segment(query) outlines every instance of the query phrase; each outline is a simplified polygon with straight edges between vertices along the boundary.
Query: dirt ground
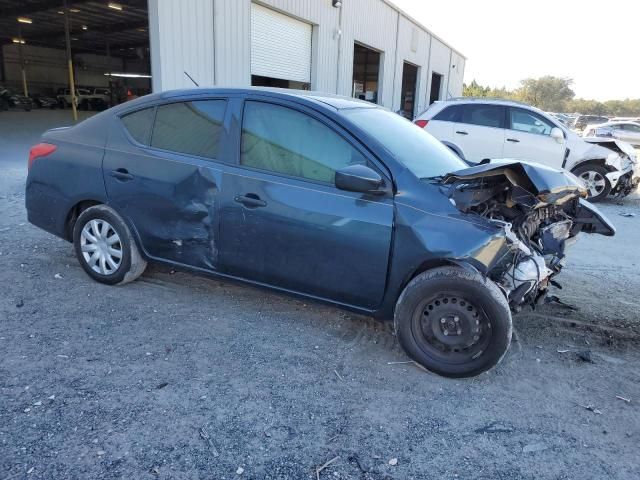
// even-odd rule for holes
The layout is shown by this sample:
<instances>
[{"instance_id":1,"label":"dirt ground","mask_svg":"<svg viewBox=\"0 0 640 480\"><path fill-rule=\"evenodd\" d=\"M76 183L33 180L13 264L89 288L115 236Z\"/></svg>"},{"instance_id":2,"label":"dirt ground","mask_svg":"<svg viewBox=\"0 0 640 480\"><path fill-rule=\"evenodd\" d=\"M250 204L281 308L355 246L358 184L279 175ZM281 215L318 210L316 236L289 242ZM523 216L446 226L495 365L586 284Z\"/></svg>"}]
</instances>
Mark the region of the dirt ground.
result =
<instances>
[{"instance_id":1,"label":"dirt ground","mask_svg":"<svg viewBox=\"0 0 640 480\"><path fill-rule=\"evenodd\" d=\"M407 361L388 326L323 305L301 301L258 289L152 266L139 281L124 287L108 287L91 281L76 263L71 245L28 224L23 204L27 151L44 129L69 123L70 112L0 112L0 475L0 479L196 479L316 479L316 468L334 459L318 476L324 479L640 479L640 247L640 197L637 193L619 205L612 201L601 206L619 229L615 238L584 235L571 253L569 265L558 279L566 288L556 294L579 310L550 305L515 316L515 341L504 362L491 372L470 380L450 380L426 373Z\"/></svg>"}]
</instances>

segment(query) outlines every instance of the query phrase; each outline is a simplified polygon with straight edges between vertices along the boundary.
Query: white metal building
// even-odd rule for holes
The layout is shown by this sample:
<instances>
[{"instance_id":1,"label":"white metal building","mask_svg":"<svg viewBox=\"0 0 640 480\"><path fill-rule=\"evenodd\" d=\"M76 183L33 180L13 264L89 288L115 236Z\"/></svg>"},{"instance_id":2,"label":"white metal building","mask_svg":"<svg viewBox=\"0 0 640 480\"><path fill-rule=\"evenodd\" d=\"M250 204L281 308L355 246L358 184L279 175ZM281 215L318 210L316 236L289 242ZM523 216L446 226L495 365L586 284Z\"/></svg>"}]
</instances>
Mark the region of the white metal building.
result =
<instances>
[{"instance_id":1,"label":"white metal building","mask_svg":"<svg viewBox=\"0 0 640 480\"><path fill-rule=\"evenodd\" d=\"M194 86L191 78L201 86L244 86L255 85L310 89L367 99L397 111L402 109L408 117L418 113L435 100L462 95L465 57L387 0L232 0L149 0L149 31L153 91Z\"/></svg>"}]
</instances>

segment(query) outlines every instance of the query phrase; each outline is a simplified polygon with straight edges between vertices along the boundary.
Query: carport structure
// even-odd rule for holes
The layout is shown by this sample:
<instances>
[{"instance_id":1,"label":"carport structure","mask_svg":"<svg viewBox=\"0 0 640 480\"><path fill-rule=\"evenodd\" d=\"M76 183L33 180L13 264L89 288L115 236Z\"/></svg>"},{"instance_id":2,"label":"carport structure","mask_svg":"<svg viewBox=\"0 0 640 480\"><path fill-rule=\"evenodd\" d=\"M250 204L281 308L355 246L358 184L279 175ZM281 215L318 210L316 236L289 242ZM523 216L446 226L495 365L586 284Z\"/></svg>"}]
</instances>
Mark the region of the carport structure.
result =
<instances>
[{"instance_id":1,"label":"carport structure","mask_svg":"<svg viewBox=\"0 0 640 480\"><path fill-rule=\"evenodd\" d=\"M122 78L126 75L146 74L150 71L147 0L123 0L116 2L97 0L86 1L52 0L0 0L0 83L30 93L34 92L51 94L62 87L71 88L70 83L75 80L75 88L84 86L103 87L111 86L113 77ZM69 77L68 68L69 59L73 62L73 76Z\"/></svg>"}]
</instances>

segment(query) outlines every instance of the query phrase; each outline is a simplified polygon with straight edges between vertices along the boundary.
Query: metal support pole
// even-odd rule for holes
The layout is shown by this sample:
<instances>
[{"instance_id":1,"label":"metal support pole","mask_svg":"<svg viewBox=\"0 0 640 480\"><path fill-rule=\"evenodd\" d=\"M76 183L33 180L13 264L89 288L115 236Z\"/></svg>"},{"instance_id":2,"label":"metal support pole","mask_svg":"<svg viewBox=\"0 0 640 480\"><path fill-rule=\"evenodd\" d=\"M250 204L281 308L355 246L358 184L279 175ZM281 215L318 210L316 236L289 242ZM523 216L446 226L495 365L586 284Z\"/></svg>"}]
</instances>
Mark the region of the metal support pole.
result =
<instances>
[{"instance_id":1,"label":"metal support pole","mask_svg":"<svg viewBox=\"0 0 640 480\"><path fill-rule=\"evenodd\" d=\"M73 118L76 123L78 119L76 95L73 68L73 63L72 59L70 33L69 11L68 0L64 0L63 6L64 16L65 37L67 61L69 77L69 83L71 99Z\"/></svg>"},{"instance_id":2,"label":"metal support pole","mask_svg":"<svg viewBox=\"0 0 640 480\"><path fill-rule=\"evenodd\" d=\"M23 40L21 27L19 27L19 36L18 41L19 39L18 48L19 59L21 70L22 81L23 89L24 97L28 97L28 90L26 77L25 64L23 56L22 43Z\"/></svg>"}]
</instances>

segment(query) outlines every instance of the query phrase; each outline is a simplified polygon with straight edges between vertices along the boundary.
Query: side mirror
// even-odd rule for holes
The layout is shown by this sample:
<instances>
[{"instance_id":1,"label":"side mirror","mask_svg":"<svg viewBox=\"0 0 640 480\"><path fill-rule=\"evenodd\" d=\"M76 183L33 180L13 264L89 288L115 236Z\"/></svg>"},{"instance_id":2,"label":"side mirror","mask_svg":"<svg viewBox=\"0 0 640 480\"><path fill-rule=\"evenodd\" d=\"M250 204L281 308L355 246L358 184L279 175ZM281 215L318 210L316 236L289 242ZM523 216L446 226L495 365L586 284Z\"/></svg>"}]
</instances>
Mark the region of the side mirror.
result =
<instances>
[{"instance_id":1,"label":"side mirror","mask_svg":"<svg viewBox=\"0 0 640 480\"><path fill-rule=\"evenodd\" d=\"M553 138L559 143L564 143L565 139L564 133L561 128L556 127L551 130L550 134L551 138Z\"/></svg>"},{"instance_id":2,"label":"side mirror","mask_svg":"<svg viewBox=\"0 0 640 480\"><path fill-rule=\"evenodd\" d=\"M384 188L384 182L382 178L376 171L365 165L351 165L336 171L335 177L335 186L339 189L348 191L372 194L381 194L385 192Z\"/></svg>"}]
</instances>

